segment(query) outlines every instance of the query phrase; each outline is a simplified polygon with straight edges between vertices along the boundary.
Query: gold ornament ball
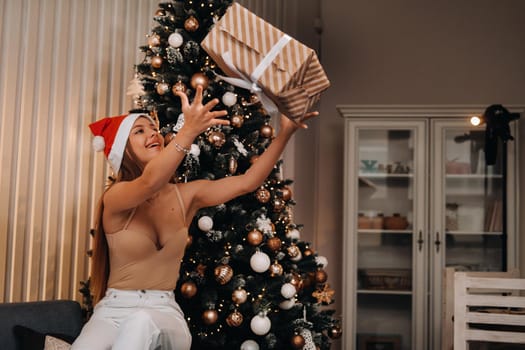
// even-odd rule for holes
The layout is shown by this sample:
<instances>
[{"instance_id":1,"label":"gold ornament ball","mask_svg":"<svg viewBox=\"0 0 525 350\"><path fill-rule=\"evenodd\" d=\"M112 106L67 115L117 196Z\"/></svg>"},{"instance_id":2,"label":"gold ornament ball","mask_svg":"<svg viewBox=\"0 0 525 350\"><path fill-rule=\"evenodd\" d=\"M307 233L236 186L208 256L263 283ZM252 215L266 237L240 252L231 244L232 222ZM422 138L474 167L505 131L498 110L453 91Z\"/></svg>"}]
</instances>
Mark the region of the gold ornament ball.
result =
<instances>
[{"instance_id":1,"label":"gold ornament ball","mask_svg":"<svg viewBox=\"0 0 525 350\"><path fill-rule=\"evenodd\" d=\"M222 264L216 267L214 271L214 274L217 281L218 282L222 285L224 285L230 281L233 276L233 270L230 265Z\"/></svg>"},{"instance_id":2,"label":"gold ornament ball","mask_svg":"<svg viewBox=\"0 0 525 350\"><path fill-rule=\"evenodd\" d=\"M306 256L310 256L314 254L313 250L310 248L308 248L304 250L303 255Z\"/></svg>"},{"instance_id":3,"label":"gold ornament ball","mask_svg":"<svg viewBox=\"0 0 525 350\"><path fill-rule=\"evenodd\" d=\"M282 243L280 239L281 238L275 237L277 236L272 236L267 240L267 244L270 250L274 251L274 252L278 251L281 247Z\"/></svg>"},{"instance_id":4,"label":"gold ornament ball","mask_svg":"<svg viewBox=\"0 0 525 350\"><path fill-rule=\"evenodd\" d=\"M247 301L247 293L245 289L240 288L238 289L237 289L232 292L232 301L236 304L241 304Z\"/></svg>"},{"instance_id":5,"label":"gold ornament ball","mask_svg":"<svg viewBox=\"0 0 525 350\"><path fill-rule=\"evenodd\" d=\"M190 83L194 90L195 89L196 89L198 85L201 85L204 91L208 86L209 84L209 80L208 78L204 73L198 72L192 75Z\"/></svg>"},{"instance_id":6,"label":"gold ornament ball","mask_svg":"<svg viewBox=\"0 0 525 350\"><path fill-rule=\"evenodd\" d=\"M267 203L270 199L271 194L270 193L267 189L263 188L259 188L256 193L256 197L259 202L263 203Z\"/></svg>"},{"instance_id":7,"label":"gold ornament ball","mask_svg":"<svg viewBox=\"0 0 525 350\"><path fill-rule=\"evenodd\" d=\"M184 25L185 30L189 32L195 32L199 27L199 21L193 16L191 16L185 20Z\"/></svg>"},{"instance_id":8,"label":"gold ornament ball","mask_svg":"<svg viewBox=\"0 0 525 350\"><path fill-rule=\"evenodd\" d=\"M163 63L163 59L162 57L157 55L151 58L151 66L156 69L161 68L161 67Z\"/></svg>"},{"instance_id":9,"label":"gold ornament ball","mask_svg":"<svg viewBox=\"0 0 525 350\"><path fill-rule=\"evenodd\" d=\"M182 284L180 289L181 291L182 296L188 299L189 299L196 295L198 289L196 285L193 281L187 281Z\"/></svg>"},{"instance_id":10,"label":"gold ornament ball","mask_svg":"<svg viewBox=\"0 0 525 350\"><path fill-rule=\"evenodd\" d=\"M244 116L240 114L236 114L232 116L231 121L232 126L238 128L242 127L242 126L244 122Z\"/></svg>"},{"instance_id":11,"label":"gold ornament ball","mask_svg":"<svg viewBox=\"0 0 525 350\"><path fill-rule=\"evenodd\" d=\"M223 132L219 131L212 131L208 136L208 141L217 148L219 148L223 146L226 140L225 135Z\"/></svg>"},{"instance_id":12,"label":"gold ornament ball","mask_svg":"<svg viewBox=\"0 0 525 350\"><path fill-rule=\"evenodd\" d=\"M297 273L293 273L291 278L289 282L290 283L295 287L297 291L301 291L304 286L303 280L299 274Z\"/></svg>"},{"instance_id":13,"label":"gold ornament ball","mask_svg":"<svg viewBox=\"0 0 525 350\"><path fill-rule=\"evenodd\" d=\"M304 337L299 334L295 334L292 338L291 341L291 345L292 345L294 349L301 349L304 347L305 343L305 341Z\"/></svg>"},{"instance_id":14,"label":"gold ornament ball","mask_svg":"<svg viewBox=\"0 0 525 350\"><path fill-rule=\"evenodd\" d=\"M218 313L216 310L212 309L207 309L209 310L205 310L202 315L202 320L205 325L213 325L218 319Z\"/></svg>"},{"instance_id":15,"label":"gold ornament ball","mask_svg":"<svg viewBox=\"0 0 525 350\"><path fill-rule=\"evenodd\" d=\"M280 276L283 274L284 270L282 266L282 265L277 262L276 262L270 266L269 269L271 277Z\"/></svg>"},{"instance_id":16,"label":"gold ornament ball","mask_svg":"<svg viewBox=\"0 0 525 350\"><path fill-rule=\"evenodd\" d=\"M318 283L325 283L327 280L328 276L326 272L324 270L320 269L315 272L315 281Z\"/></svg>"},{"instance_id":17,"label":"gold ornament ball","mask_svg":"<svg viewBox=\"0 0 525 350\"><path fill-rule=\"evenodd\" d=\"M261 135L266 138L270 138L273 137L273 127L269 125L266 124L262 126L260 130Z\"/></svg>"},{"instance_id":18,"label":"gold ornament ball","mask_svg":"<svg viewBox=\"0 0 525 350\"><path fill-rule=\"evenodd\" d=\"M253 246L257 246L262 243L263 239L263 233L256 229L253 229L248 233L247 238L248 243Z\"/></svg>"},{"instance_id":19,"label":"gold ornament ball","mask_svg":"<svg viewBox=\"0 0 525 350\"><path fill-rule=\"evenodd\" d=\"M339 339L342 335L342 331L340 327L336 325L337 326L333 326L328 332L328 336L332 339Z\"/></svg>"},{"instance_id":20,"label":"gold ornament ball","mask_svg":"<svg viewBox=\"0 0 525 350\"><path fill-rule=\"evenodd\" d=\"M186 248L191 246L193 242L193 237L192 235L188 235L186 242Z\"/></svg>"},{"instance_id":21,"label":"gold ornament ball","mask_svg":"<svg viewBox=\"0 0 525 350\"><path fill-rule=\"evenodd\" d=\"M239 312L237 310L227 316L226 323L231 327L237 327L241 325L243 321L243 315Z\"/></svg>"},{"instance_id":22,"label":"gold ornament ball","mask_svg":"<svg viewBox=\"0 0 525 350\"><path fill-rule=\"evenodd\" d=\"M281 196L284 201L287 201L291 199L292 197L292 192L290 187L286 186L284 186L281 190Z\"/></svg>"},{"instance_id":23,"label":"gold ornament ball","mask_svg":"<svg viewBox=\"0 0 525 350\"><path fill-rule=\"evenodd\" d=\"M157 9L156 13L155 11L155 16L165 16L165 11L162 9Z\"/></svg>"},{"instance_id":24,"label":"gold ornament ball","mask_svg":"<svg viewBox=\"0 0 525 350\"><path fill-rule=\"evenodd\" d=\"M186 85L180 81L179 81L172 86L172 91L174 94L179 91L185 93L187 89Z\"/></svg>"}]
</instances>

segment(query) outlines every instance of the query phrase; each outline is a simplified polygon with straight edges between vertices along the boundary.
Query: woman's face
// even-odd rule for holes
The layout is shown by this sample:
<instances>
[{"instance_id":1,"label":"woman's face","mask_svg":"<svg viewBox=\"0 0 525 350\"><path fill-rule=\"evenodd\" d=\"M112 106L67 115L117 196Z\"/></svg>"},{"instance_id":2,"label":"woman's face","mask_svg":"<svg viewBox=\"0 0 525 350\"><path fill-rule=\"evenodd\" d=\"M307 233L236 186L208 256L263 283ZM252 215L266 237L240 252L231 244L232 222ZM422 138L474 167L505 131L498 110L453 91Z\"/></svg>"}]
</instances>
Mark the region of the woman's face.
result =
<instances>
[{"instance_id":1,"label":"woman's face","mask_svg":"<svg viewBox=\"0 0 525 350\"><path fill-rule=\"evenodd\" d=\"M164 141L162 136L159 132L157 125L153 123L147 118L143 117L139 117L134 123L129 136L129 141L132 151L140 162L144 165L148 163L152 159L164 148Z\"/></svg>"}]
</instances>

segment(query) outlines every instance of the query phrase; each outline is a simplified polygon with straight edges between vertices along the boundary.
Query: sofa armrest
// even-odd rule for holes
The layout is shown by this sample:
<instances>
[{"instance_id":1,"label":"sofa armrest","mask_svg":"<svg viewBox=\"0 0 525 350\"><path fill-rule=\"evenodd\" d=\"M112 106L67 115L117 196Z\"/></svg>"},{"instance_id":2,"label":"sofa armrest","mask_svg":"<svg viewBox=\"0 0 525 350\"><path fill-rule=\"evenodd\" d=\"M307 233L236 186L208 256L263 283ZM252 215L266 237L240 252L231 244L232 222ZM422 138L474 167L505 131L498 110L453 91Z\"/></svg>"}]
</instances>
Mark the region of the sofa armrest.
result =
<instances>
[{"instance_id":1,"label":"sofa armrest","mask_svg":"<svg viewBox=\"0 0 525 350\"><path fill-rule=\"evenodd\" d=\"M71 300L56 300L52 301L44 301L13 303L6 303L0 304L0 349L5 350L16 350L16 340L13 331L14 325L21 325L32 329L41 333L54 333L67 335L71 337L77 337L83 325L82 311L79 303Z\"/></svg>"}]
</instances>

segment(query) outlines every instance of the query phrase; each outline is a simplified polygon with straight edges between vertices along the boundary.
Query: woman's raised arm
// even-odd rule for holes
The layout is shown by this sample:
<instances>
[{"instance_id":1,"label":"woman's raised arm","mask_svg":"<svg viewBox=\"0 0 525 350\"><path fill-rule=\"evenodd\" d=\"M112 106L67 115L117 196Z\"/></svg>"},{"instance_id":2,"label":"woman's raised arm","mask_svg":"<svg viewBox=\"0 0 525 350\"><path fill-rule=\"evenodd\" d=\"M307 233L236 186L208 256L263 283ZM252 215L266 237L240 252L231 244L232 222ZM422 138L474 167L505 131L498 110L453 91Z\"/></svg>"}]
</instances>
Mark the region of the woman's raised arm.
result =
<instances>
[{"instance_id":1,"label":"woman's raised arm","mask_svg":"<svg viewBox=\"0 0 525 350\"><path fill-rule=\"evenodd\" d=\"M276 163L279 159L287 143L296 130L300 128L306 129L307 125L303 122L320 114L315 111L306 114L302 122L296 122L292 121L285 116L281 116L280 128L278 136L274 138L269 146L247 171L243 174L210 181L206 180L200 180L191 185L192 199L192 209L194 210L224 203L236 197L253 191L259 187L269 175Z\"/></svg>"},{"instance_id":2,"label":"woman's raised arm","mask_svg":"<svg viewBox=\"0 0 525 350\"><path fill-rule=\"evenodd\" d=\"M214 99L203 106L202 101L202 86L198 85L194 101L190 105L187 95L181 92L176 93L181 99L185 121L184 125L171 142L156 156L145 165L142 174L137 178L131 181L122 181L115 184L104 194L104 202L106 210L113 212L120 212L135 207L153 195L169 182L196 137L208 128L214 125L229 125L229 120L219 119L227 114L226 110L216 111L211 110L219 103L218 99Z\"/></svg>"}]
</instances>

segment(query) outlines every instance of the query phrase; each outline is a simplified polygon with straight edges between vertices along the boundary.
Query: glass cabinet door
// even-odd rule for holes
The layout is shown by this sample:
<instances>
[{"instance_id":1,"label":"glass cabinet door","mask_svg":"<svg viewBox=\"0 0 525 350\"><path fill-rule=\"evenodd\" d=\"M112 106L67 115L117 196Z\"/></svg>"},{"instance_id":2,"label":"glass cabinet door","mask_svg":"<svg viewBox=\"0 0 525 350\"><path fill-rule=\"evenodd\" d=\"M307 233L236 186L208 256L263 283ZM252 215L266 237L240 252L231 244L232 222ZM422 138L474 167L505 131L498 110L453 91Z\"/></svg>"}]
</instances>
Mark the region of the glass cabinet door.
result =
<instances>
[{"instance_id":1,"label":"glass cabinet door","mask_svg":"<svg viewBox=\"0 0 525 350\"><path fill-rule=\"evenodd\" d=\"M501 151L494 165L486 165L484 147L484 130L471 130L448 128L443 132L444 142L444 199L445 207L444 214L446 238L445 266L452 266L459 270L488 271L502 271L504 267L504 254L502 202L502 180Z\"/></svg>"},{"instance_id":2,"label":"glass cabinet door","mask_svg":"<svg viewBox=\"0 0 525 350\"><path fill-rule=\"evenodd\" d=\"M508 232L503 232L503 200L504 190L502 144L498 144L496 156L488 160L492 164L486 164L485 153L485 129L470 126L465 122L435 121L434 128L436 154L433 173L436 180L434 213L436 232L434 249L439 263L435 268L454 267L458 270L473 271L504 271L507 267L507 240ZM439 250L439 244L444 251Z\"/></svg>"},{"instance_id":3,"label":"glass cabinet door","mask_svg":"<svg viewBox=\"0 0 525 350\"><path fill-rule=\"evenodd\" d=\"M373 349L383 346L387 348L412 349L413 344L415 295L417 273L413 270L416 265L414 252L422 252L421 237L418 237L415 223L417 219L416 192L416 129L406 126L394 126L388 127L361 127L356 130L357 141L356 178L358 182L356 204L357 214L355 231L356 235L357 262L356 283L356 349Z\"/></svg>"},{"instance_id":4,"label":"glass cabinet door","mask_svg":"<svg viewBox=\"0 0 525 350\"><path fill-rule=\"evenodd\" d=\"M433 150L434 161L430 164L432 181L431 222L430 227L434 228L431 239L431 247L433 281L430 291L434 305L440 305L444 299L443 282L443 272L445 267L452 267L460 271L503 271L514 266L514 252L507 249L512 246L515 235L512 227L504 228L503 199L509 205L513 206L514 198L504 198L503 149L501 143L497 146L496 158L489 159L491 164L486 164L485 153L485 127L477 128L469 125L467 120L452 121L448 120L435 120L432 124L434 149ZM433 316L434 344L438 345L442 314L436 312ZM508 152L510 163L514 160L513 149L509 147Z\"/></svg>"}]
</instances>

